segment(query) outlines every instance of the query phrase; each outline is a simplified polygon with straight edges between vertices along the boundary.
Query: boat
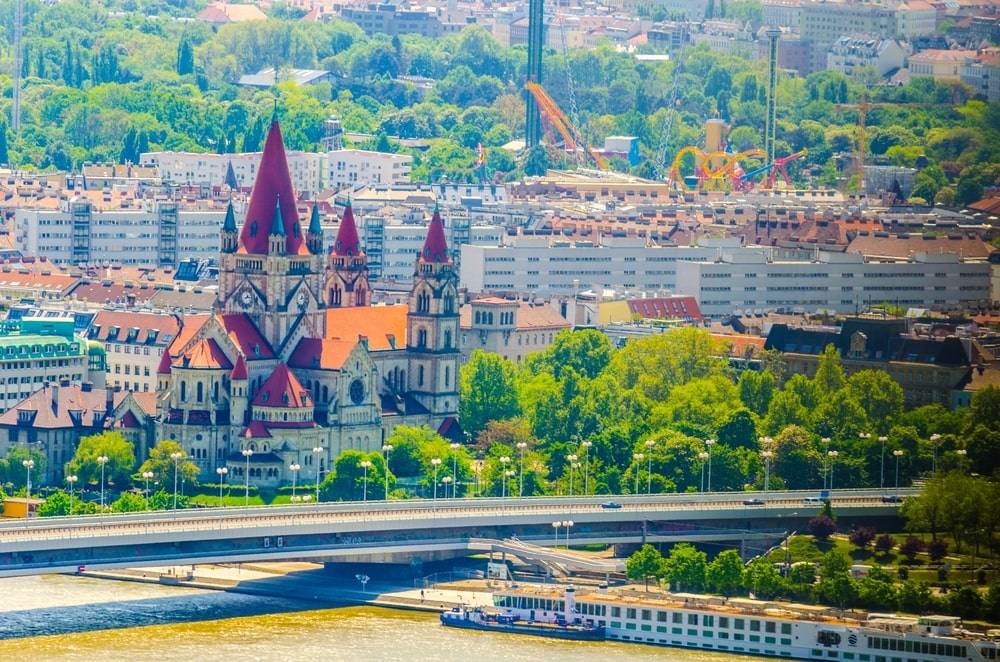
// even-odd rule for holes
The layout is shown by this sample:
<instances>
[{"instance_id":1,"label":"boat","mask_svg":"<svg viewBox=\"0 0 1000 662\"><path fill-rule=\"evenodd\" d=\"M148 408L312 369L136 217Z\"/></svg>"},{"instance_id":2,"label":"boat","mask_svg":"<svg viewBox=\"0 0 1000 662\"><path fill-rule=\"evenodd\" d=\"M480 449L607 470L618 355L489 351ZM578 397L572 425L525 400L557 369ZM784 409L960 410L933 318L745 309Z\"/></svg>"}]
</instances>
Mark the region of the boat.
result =
<instances>
[{"instance_id":1,"label":"boat","mask_svg":"<svg viewBox=\"0 0 1000 662\"><path fill-rule=\"evenodd\" d=\"M517 632L562 638L597 639L802 660L816 660L856 662L976 662L1000 659L1000 630L968 630L957 616L916 616L870 613L856 614L821 606L704 595L601 588L577 590L573 587L516 584L493 593L494 614L487 609L463 607L441 615L444 625L494 631Z\"/></svg>"}]
</instances>

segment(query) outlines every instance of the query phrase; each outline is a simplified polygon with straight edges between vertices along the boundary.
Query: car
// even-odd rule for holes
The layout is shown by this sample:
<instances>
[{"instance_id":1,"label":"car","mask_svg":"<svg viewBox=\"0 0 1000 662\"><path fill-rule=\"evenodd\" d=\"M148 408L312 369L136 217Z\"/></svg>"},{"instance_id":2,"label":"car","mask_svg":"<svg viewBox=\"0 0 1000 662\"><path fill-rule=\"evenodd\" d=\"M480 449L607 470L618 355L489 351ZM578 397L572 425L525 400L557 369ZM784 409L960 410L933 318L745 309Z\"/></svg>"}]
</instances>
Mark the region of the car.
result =
<instances>
[{"instance_id":1,"label":"car","mask_svg":"<svg viewBox=\"0 0 1000 662\"><path fill-rule=\"evenodd\" d=\"M760 506L765 505L765 501L759 498L753 498L749 499L743 500L743 505L748 506Z\"/></svg>"},{"instance_id":2,"label":"car","mask_svg":"<svg viewBox=\"0 0 1000 662\"><path fill-rule=\"evenodd\" d=\"M803 505L808 506L821 506L824 504L824 500L819 497L807 497L803 499Z\"/></svg>"},{"instance_id":3,"label":"car","mask_svg":"<svg viewBox=\"0 0 1000 662\"><path fill-rule=\"evenodd\" d=\"M601 507L605 509L620 509L623 507L620 503L613 501L608 501L601 504Z\"/></svg>"},{"instance_id":4,"label":"car","mask_svg":"<svg viewBox=\"0 0 1000 662\"><path fill-rule=\"evenodd\" d=\"M903 497L899 495L882 495L881 500L884 503L902 503Z\"/></svg>"}]
</instances>

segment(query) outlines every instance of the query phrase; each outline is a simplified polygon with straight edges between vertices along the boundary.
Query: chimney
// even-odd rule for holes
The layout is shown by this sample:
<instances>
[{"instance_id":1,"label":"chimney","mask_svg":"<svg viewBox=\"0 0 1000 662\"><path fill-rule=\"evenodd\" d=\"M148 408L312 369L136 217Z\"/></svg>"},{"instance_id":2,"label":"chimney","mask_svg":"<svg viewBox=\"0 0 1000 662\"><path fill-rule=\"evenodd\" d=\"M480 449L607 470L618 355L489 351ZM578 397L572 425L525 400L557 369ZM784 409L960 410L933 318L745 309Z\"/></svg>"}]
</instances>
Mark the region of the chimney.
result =
<instances>
[{"instance_id":1,"label":"chimney","mask_svg":"<svg viewBox=\"0 0 1000 662\"><path fill-rule=\"evenodd\" d=\"M58 410L59 400L59 386L54 384L50 386L51 401L51 405L54 410Z\"/></svg>"}]
</instances>

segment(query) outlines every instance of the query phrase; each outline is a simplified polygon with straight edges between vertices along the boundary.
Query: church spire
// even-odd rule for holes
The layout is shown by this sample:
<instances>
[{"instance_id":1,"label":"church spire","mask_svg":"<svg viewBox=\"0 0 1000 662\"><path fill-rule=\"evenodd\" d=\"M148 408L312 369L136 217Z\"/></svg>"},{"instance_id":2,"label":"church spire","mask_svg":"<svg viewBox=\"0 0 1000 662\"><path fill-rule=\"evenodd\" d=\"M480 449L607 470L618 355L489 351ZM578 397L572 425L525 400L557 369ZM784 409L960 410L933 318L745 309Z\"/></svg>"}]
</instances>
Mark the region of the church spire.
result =
<instances>
[{"instance_id":1,"label":"church spire","mask_svg":"<svg viewBox=\"0 0 1000 662\"><path fill-rule=\"evenodd\" d=\"M345 209L332 250L335 255L347 257L357 256L361 254L360 243L352 207L349 199L346 204Z\"/></svg>"},{"instance_id":2,"label":"church spire","mask_svg":"<svg viewBox=\"0 0 1000 662\"><path fill-rule=\"evenodd\" d=\"M225 218L221 233L221 251L224 253L233 253L237 248L237 229L233 205L231 199L227 205Z\"/></svg>"},{"instance_id":3,"label":"church spire","mask_svg":"<svg viewBox=\"0 0 1000 662\"><path fill-rule=\"evenodd\" d=\"M320 213L318 203L314 202L311 208L310 220L307 232L307 245L311 253L315 255L321 255L323 251L323 233L320 218Z\"/></svg>"},{"instance_id":4,"label":"church spire","mask_svg":"<svg viewBox=\"0 0 1000 662\"><path fill-rule=\"evenodd\" d=\"M447 248L447 241L445 235L444 228L439 209L436 203L426 238L418 260L424 263L438 263L442 264L451 262Z\"/></svg>"}]
</instances>

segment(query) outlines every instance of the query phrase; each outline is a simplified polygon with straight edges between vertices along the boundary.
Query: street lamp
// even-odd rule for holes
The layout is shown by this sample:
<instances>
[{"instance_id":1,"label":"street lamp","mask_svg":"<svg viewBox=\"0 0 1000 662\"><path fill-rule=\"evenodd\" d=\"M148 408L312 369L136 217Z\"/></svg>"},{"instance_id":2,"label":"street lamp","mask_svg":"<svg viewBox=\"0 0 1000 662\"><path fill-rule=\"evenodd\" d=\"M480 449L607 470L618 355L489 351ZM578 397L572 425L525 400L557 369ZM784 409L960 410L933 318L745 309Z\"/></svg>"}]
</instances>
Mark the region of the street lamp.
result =
<instances>
[{"instance_id":1,"label":"street lamp","mask_svg":"<svg viewBox=\"0 0 1000 662\"><path fill-rule=\"evenodd\" d=\"M101 485L100 498L101 510L103 514L105 504L105 466L108 462L110 458L106 455L102 455L96 458L96 460L101 467Z\"/></svg>"},{"instance_id":2,"label":"street lamp","mask_svg":"<svg viewBox=\"0 0 1000 662\"><path fill-rule=\"evenodd\" d=\"M576 464L578 457L576 454L569 454L567 458L570 468L569 491L569 496L573 496L573 490L574 468L578 464Z\"/></svg>"},{"instance_id":3,"label":"street lamp","mask_svg":"<svg viewBox=\"0 0 1000 662\"><path fill-rule=\"evenodd\" d=\"M363 502L367 502L367 493L368 475L368 471L372 464L370 460L364 460L359 464L364 468L363 487Z\"/></svg>"},{"instance_id":4,"label":"street lamp","mask_svg":"<svg viewBox=\"0 0 1000 662\"><path fill-rule=\"evenodd\" d=\"M638 452L633 454L636 469L635 472L635 488L633 494L638 494L639 488L639 466L641 462L644 458L644 454Z\"/></svg>"},{"instance_id":5,"label":"street lamp","mask_svg":"<svg viewBox=\"0 0 1000 662\"><path fill-rule=\"evenodd\" d=\"M240 452L245 458L246 465L245 474L245 507L249 507L249 492L250 470L250 459L254 452L252 449L244 449Z\"/></svg>"},{"instance_id":6,"label":"street lamp","mask_svg":"<svg viewBox=\"0 0 1000 662\"><path fill-rule=\"evenodd\" d=\"M698 452L698 457L701 461L701 482L700 491L703 492L705 491L705 470L707 462L710 457L709 453L705 451Z\"/></svg>"},{"instance_id":7,"label":"street lamp","mask_svg":"<svg viewBox=\"0 0 1000 662\"><path fill-rule=\"evenodd\" d=\"M452 488L452 496L453 498L457 497L457 491L456 491L458 479L457 466L457 451L462 445L456 442L452 442L449 446L452 452L453 466L453 470L454 484ZM447 491L446 489L445 494L447 499Z\"/></svg>"},{"instance_id":8,"label":"street lamp","mask_svg":"<svg viewBox=\"0 0 1000 662\"><path fill-rule=\"evenodd\" d=\"M151 471L145 471L140 475L144 480L144 487L145 497L148 502L149 496L149 481L154 477L154 473Z\"/></svg>"},{"instance_id":9,"label":"street lamp","mask_svg":"<svg viewBox=\"0 0 1000 662\"><path fill-rule=\"evenodd\" d=\"M293 498L296 494L297 480L298 471L299 472L302 466L298 463L293 463L289 465L289 468L292 473L292 494Z\"/></svg>"},{"instance_id":10,"label":"street lamp","mask_svg":"<svg viewBox=\"0 0 1000 662\"><path fill-rule=\"evenodd\" d=\"M437 493L437 484L438 468L442 461L440 458L432 458L431 463L434 469L434 475L433 498L436 503Z\"/></svg>"},{"instance_id":11,"label":"street lamp","mask_svg":"<svg viewBox=\"0 0 1000 662\"><path fill-rule=\"evenodd\" d=\"M73 491L75 482L79 479L77 475L69 475L65 477L65 479L69 486L70 505L69 506L69 515L73 515Z\"/></svg>"},{"instance_id":12,"label":"street lamp","mask_svg":"<svg viewBox=\"0 0 1000 662\"><path fill-rule=\"evenodd\" d=\"M897 449L893 451L893 455L896 459L895 476L895 488L898 492L899 486L899 470L900 460L904 453L903 449Z\"/></svg>"},{"instance_id":13,"label":"street lamp","mask_svg":"<svg viewBox=\"0 0 1000 662\"><path fill-rule=\"evenodd\" d=\"M559 543L559 538L558 531L562 524L561 520L552 522L552 526L555 532L554 549L558 549Z\"/></svg>"},{"instance_id":14,"label":"street lamp","mask_svg":"<svg viewBox=\"0 0 1000 662\"><path fill-rule=\"evenodd\" d=\"M761 452L761 456L764 460L765 464L765 478L764 489L765 495L769 492L769 475L771 462L774 456L774 452L770 450L765 450Z\"/></svg>"},{"instance_id":15,"label":"street lamp","mask_svg":"<svg viewBox=\"0 0 1000 662\"><path fill-rule=\"evenodd\" d=\"M829 470L829 489L832 493L833 487L834 469L835 461L839 454L837 450L831 450L827 452L830 459Z\"/></svg>"},{"instance_id":16,"label":"street lamp","mask_svg":"<svg viewBox=\"0 0 1000 662\"><path fill-rule=\"evenodd\" d=\"M228 473L228 467L217 467L216 472L219 478L219 506L222 507L224 506L223 493L225 478Z\"/></svg>"},{"instance_id":17,"label":"street lamp","mask_svg":"<svg viewBox=\"0 0 1000 662\"><path fill-rule=\"evenodd\" d=\"M827 490L828 474L828 466L826 463L822 463L821 469L822 469L823 488ZM820 440L824 447L828 449L832 439L828 437L824 437ZM864 434L859 434L860 437L864 438Z\"/></svg>"},{"instance_id":18,"label":"street lamp","mask_svg":"<svg viewBox=\"0 0 1000 662\"><path fill-rule=\"evenodd\" d=\"M887 436L879 436L878 439L881 445L880 475L880 489L884 489L884 475L885 453L885 449L888 438Z\"/></svg>"},{"instance_id":19,"label":"street lamp","mask_svg":"<svg viewBox=\"0 0 1000 662\"><path fill-rule=\"evenodd\" d=\"M170 454L170 458L174 461L174 487L173 508L176 510L177 506L178 464L180 459L184 457L184 453L178 451Z\"/></svg>"},{"instance_id":20,"label":"street lamp","mask_svg":"<svg viewBox=\"0 0 1000 662\"><path fill-rule=\"evenodd\" d=\"M645 446L647 450L647 495L651 494L651 473L652 451L655 445L655 441L651 439L645 442Z\"/></svg>"},{"instance_id":21,"label":"street lamp","mask_svg":"<svg viewBox=\"0 0 1000 662\"><path fill-rule=\"evenodd\" d=\"M936 476L936 461L938 446L941 438L941 434L935 433L930 435L929 439L932 445L932 473Z\"/></svg>"},{"instance_id":22,"label":"street lamp","mask_svg":"<svg viewBox=\"0 0 1000 662\"><path fill-rule=\"evenodd\" d=\"M717 440L711 439L707 439L705 442L708 454L708 468L707 491L710 492L712 491L711 485L712 467L712 448L715 444Z\"/></svg>"},{"instance_id":23,"label":"street lamp","mask_svg":"<svg viewBox=\"0 0 1000 662\"><path fill-rule=\"evenodd\" d=\"M389 501L389 469L388 465L389 457L389 453L395 448L390 444L383 444L382 451L384 455L385 469L385 500Z\"/></svg>"},{"instance_id":24,"label":"street lamp","mask_svg":"<svg viewBox=\"0 0 1000 662\"><path fill-rule=\"evenodd\" d=\"M509 469L504 471L504 486L506 489L506 486L510 481L516 474L515 470Z\"/></svg>"},{"instance_id":25,"label":"street lamp","mask_svg":"<svg viewBox=\"0 0 1000 662\"><path fill-rule=\"evenodd\" d=\"M321 465L321 456L323 453L323 448L318 446L312 448L312 453L314 454L315 468L315 477L316 481L315 490L315 495L316 503L318 504L320 500Z\"/></svg>"},{"instance_id":26,"label":"street lamp","mask_svg":"<svg viewBox=\"0 0 1000 662\"><path fill-rule=\"evenodd\" d=\"M566 547L569 551L570 535L570 529L574 524L573 520L566 520L562 522L562 526L566 529Z\"/></svg>"},{"instance_id":27,"label":"street lamp","mask_svg":"<svg viewBox=\"0 0 1000 662\"><path fill-rule=\"evenodd\" d=\"M454 480L452 476L446 476L442 478L442 482L444 485L444 492L445 498L447 498L448 490L449 485L452 485L453 496L454 496L455 484Z\"/></svg>"},{"instance_id":28,"label":"street lamp","mask_svg":"<svg viewBox=\"0 0 1000 662\"><path fill-rule=\"evenodd\" d=\"M585 479L584 494L589 496L589 450L593 444L590 440L582 442L582 445L584 456L584 467Z\"/></svg>"},{"instance_id":29,"label":"street lamp","mask_svg":"<svg viewBox=\"0 0 1000 662\"><path fill-rule=\"evenodd\" d=\"M511 458L507 456L503 456L498 459L502 467L501 471L503 476L502 493L502 498L506 498L507 479L508 479L506 466L511 460Z\"/></svg>"},{"instance_id":30,"label":"street lamp","mask_svg":"<svg viewBox=\"0 0 1000 662\"><path fill-rule=\"evenodd\" d=\"M527 447L527 443L522 441L517 443L516 446L519 452L519 461L520 465L519 472L519 497L523 497L524 489L524 454Z\"/></svg>"},{"instance_id":31,"label":"street lamp","mask_svg":"<svg viewBox=\"0 0 1000 662\"><path fill-rule=\"evenodd\" d=\"M26 518L30 516L30 504L31 482L31 470L35 465L34 460L30 459L26 459L22 461L22 463L26 470L26 514Z\"/></svg>"}]
</instances>

